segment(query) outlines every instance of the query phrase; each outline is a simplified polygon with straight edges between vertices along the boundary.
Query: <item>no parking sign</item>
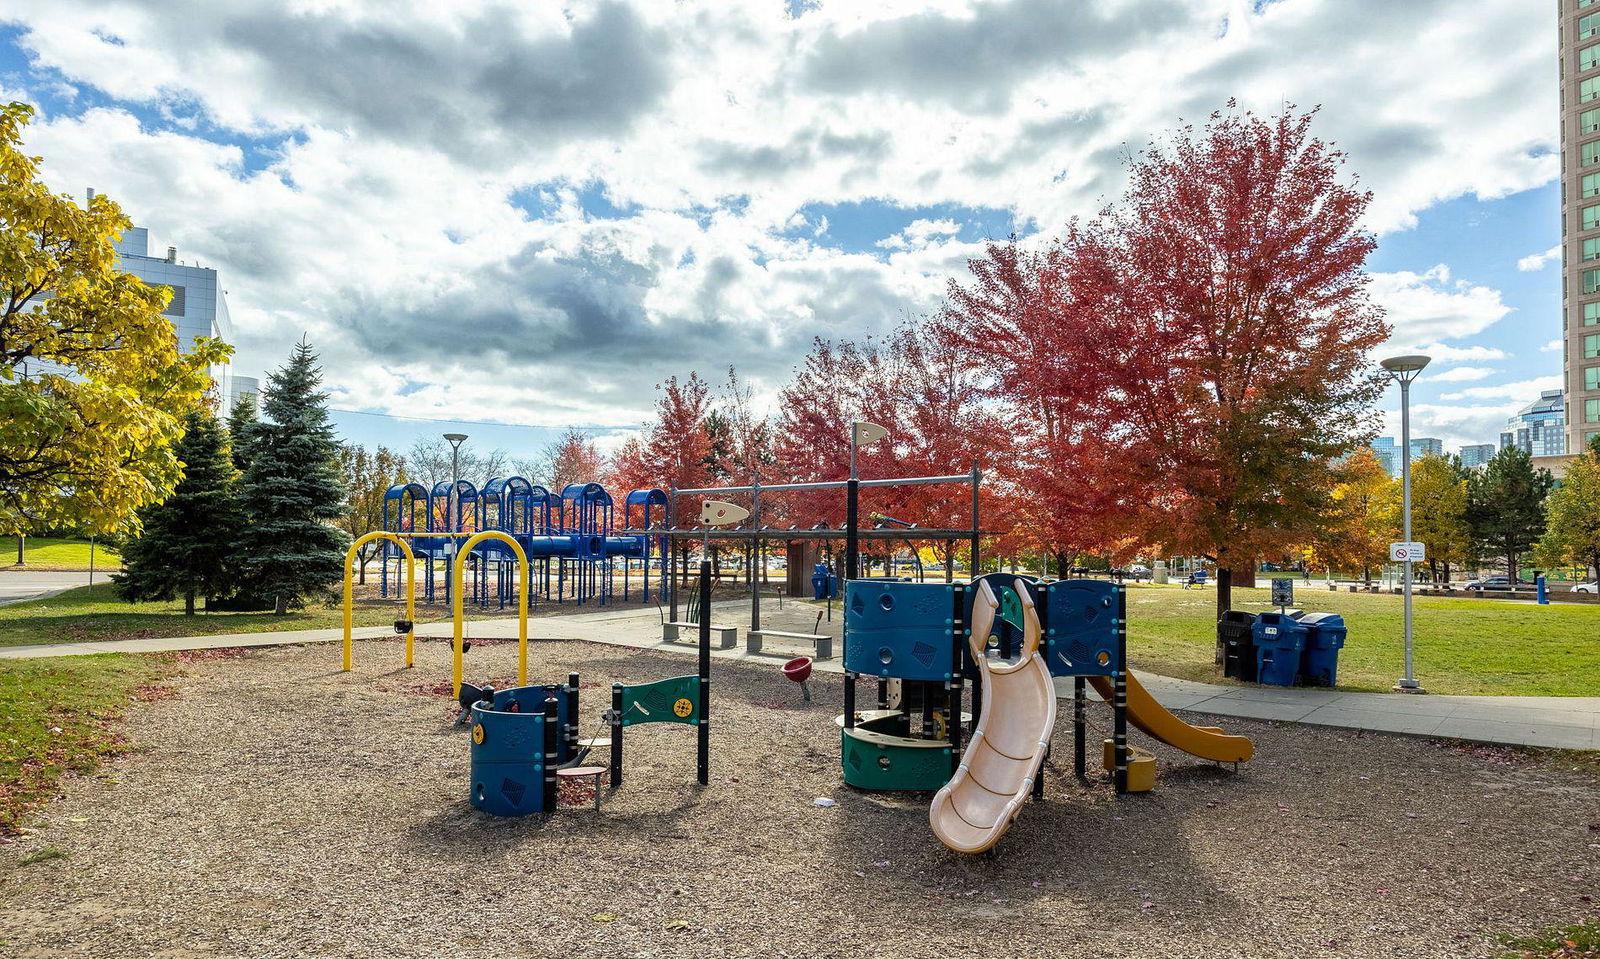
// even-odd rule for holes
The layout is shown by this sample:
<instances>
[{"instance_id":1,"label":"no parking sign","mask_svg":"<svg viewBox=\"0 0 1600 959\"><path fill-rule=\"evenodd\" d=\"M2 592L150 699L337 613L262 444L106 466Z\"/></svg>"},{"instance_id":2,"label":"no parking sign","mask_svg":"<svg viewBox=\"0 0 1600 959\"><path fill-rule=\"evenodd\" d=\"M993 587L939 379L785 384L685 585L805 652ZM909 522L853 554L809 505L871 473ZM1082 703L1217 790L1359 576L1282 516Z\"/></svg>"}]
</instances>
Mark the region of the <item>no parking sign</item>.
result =
<instances>
[{"instance_id":1,"label":"no parking sign","mask_svg":"<svg viewBox=\"0 0 1600 959\"><path fill-rule=\"evenodd\" d=\"M1426 553L1424 544L1420 542L1398 542L1390 544L1390 561L1398 563L1413 563L1424 562L1426 558Z\"/></svg>"}]
</instances>

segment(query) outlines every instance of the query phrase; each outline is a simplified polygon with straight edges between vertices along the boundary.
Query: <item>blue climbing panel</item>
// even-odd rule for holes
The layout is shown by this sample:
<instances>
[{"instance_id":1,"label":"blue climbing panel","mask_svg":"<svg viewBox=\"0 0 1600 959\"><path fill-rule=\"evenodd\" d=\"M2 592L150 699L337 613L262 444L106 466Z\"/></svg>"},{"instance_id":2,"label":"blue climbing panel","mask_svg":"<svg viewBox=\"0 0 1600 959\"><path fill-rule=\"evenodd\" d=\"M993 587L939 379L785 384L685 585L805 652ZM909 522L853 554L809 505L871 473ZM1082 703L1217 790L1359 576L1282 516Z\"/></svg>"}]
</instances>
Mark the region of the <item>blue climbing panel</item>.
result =
<instances>
[{"instance_id":1,"label":"blue climbing panel","mask_svg":"<svg viewBox=\"0 0 1600 959\"><path fill-rule=\"evenodd\" d=\"M1084 579L1055 581L1047 586L1044 606L1046 659L1051 674L1057 676L1108 676L1120 667L1117 655L1117 591L1122 587L1109 581Z\"/></svg>"},{"instance_id":2,"label":"blue climbing panel","mask_svg":"<svg viewBox=\"0 0 1600 959\"><path fill-rule=\"evenodd\" d=\"M488 709L481 703L472 707L471 785L470 802L475 807L496 816L523 816L543 811L544 783L544 715L540 712L505 712Z\"/></svg>"},{"instance_id":3,"label":"blue climbing panel","mask_svg":"<svg viewBox=\"0 0 1600 959\"><path fill-rule=\"evenodd\" d=\"M957 585L853 580L845 584L844 668L863 675L939 682L951 677L952 644L958 641L954 634L953 615Z\"/></svg>"}]
</instances>

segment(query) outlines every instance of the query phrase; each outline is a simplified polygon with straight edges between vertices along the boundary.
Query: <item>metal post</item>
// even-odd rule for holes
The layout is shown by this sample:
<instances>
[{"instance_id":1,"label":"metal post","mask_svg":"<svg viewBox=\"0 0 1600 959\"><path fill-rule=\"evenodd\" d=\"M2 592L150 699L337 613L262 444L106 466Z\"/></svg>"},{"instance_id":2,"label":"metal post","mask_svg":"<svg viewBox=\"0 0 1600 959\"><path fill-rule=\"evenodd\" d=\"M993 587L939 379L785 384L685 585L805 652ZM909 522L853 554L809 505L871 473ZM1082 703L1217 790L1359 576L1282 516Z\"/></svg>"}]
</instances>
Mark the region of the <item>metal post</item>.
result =
<instances>
[{"instance_id":1,"label":"metal post","mask_svg":"<svg viewBox=\"0 0 1600 959\"><path fill-rule=\"evenodd\" d=\"M949 715L947 725L947 733L951 748L951 770L953 776L958 769L961 761L963 730L962 716L963 682L963 662L967 626L966 622L965 589L961 587L951 587L953 601L951 634L952 650L950 679L948 683L949 693Z\"/></svg>"},{"instance_id":2,"label":"metal post","mask_svg":"<svg viewBox=\"0 0 1600 959\"><path fill-rule=\"evenodd\" d=\"M760 537L753 540L754 548L747 563L747 574L750 580L750 589L752 602L751 623L751 630L761 630L760 609L760 584L756 575L756 564L760 562ZM760 530L760 484L758 476L754 482L755 488L752 497L751 529Z\"/></svg>"},{"instance_id":3,"label":"metal post","mask_svg":"<svg viewBox=\"0 0 1600 959\"><path fill-rule=\"evenodd\" d=\"M623 752L623 725L622 718L624 686L620 683L614 683L612 689L612 701L610 731L611 745L610 774L610 784L613 789L620 788L622 784Z\"/></svg>"},{"instance_id":4,"label":"metal post","mask_svg":"<svg viewBox=\"0 0 1600 959\"><path fill-rule=\"evenodd\" d=\"M544 701L543 738L543 781L544 797L543 810L546 815L556 812L559 797L556 771L558 764L557 754L558 744L558 701L552 691Z\"/></svg>"},{"instance_id":5,"label":"metal post","mask_svg":"<svg viewBox=\"0 0 1600 959\"><path fill-rule=\"evenodd\" d=\"M1421 692L1420 683L1415 679L1413 657L1413 604L1412 597L1413 575L1413 563L1408 559L1403 565L1404 619L1404 677L1398 682L1398 688L1405 691ZM1412 534L1411 511L1411 479L1409 437L1409 396L1410 378L1402 378L1400 382L1402 405L1402 439L1401 444L1403 507L1403 541L1410 543ZM1514 581L1516 572L1512 570L1511 575Z\"/></svg>"},{"instance_id":6,"label":"metal post","mask_svg":"<svg viewBox=\"0 0 1600 959\"><path fill-rule=\"evenodd\" d=\"M88 584L92 586L94 582L95 562L95 555L96 539L94 535L91 535L90 540L89 569L89 580Z\"/></svg>"},{"instance_id":7,"label":"metal post","mask_svg":"<svg viewBox=\"0 0 1600 959\"><path fill-rule=\"evenodd\" d=\"M969 575L974 580L978 577L980 516L979 499L979 488L981 480L981 474L978 468L978 462L974 458L971 471L972 496L971 509L971 521Z\"/></svg>"},{"instance_id":8,"label":"metal post","mask_svg":"<svg viewBox=\"0 0 1600 959\"><path fill-rule=\"evenodd\" d=\"M580 678L578 672L570 672L567 685L568 697L568 711L569 721L566 725L568 748L564 754L569 758L578 754L581 716L579 705Z\"/></svg>"},{"instance_id":9,"label":"metal post","mask_svg":"<svg viewBox=\"0 0 1600 959\"><path fill-rule=\"evenodd\" d=\"M859 578L859 542L858 537L859 479L854 475L855 449L852 441L852 475L847 484L846 550L845 578L847 582Z\"/></svg>"},{"instance_id":10,"label":"metal post","mask_svg":"<svg viewBox=\"0 0 1600 959\"><path fill-rule=\"evenodd\" d=\"M1087 733L1086 718L1086 685L1084 677L1074 677L1074 774L1080 780L1086 780L1086 737Z\"/></svg>"},{"instance_id":11,"label":"metal post","mask_svg":"<svg viewBox=\"0 0 1600 959\"><path fill-rule=\"evenodd\" d=\"M1114 786L1116 793L1121 794L1128 792L1127 698L1128 694L1126 643L1126 598L1123 587L1113 587L1116 597L1116 607L1117 617L1114 625L1117 648L1117 669L1113 672L1114 688L1113 704L1114 718L1113 742L1114 756Z\"/></svg>"},{"instance_id":12,"label":"metal post","mask_svg":"<svg viewBox=\"0 0 1600 959\"><path fill-rule=\"evenodd\" d=\"M856 673L847 671L844 680L844 727L848 729L855 727L855 713Z\"/></svg>"},{"instance_id":13,"label":"metal post","mask_svg":"<svg viewBox=\"0 0 1600 959\"><path fill-rule=\"evenodd\" d=\"M710 620L711 592L711 563L708 552L701 562L699 642L699 706L697 755L698 781L701 786L709 783L709 713L711 626Z\"/></svg>"}]
</instances>

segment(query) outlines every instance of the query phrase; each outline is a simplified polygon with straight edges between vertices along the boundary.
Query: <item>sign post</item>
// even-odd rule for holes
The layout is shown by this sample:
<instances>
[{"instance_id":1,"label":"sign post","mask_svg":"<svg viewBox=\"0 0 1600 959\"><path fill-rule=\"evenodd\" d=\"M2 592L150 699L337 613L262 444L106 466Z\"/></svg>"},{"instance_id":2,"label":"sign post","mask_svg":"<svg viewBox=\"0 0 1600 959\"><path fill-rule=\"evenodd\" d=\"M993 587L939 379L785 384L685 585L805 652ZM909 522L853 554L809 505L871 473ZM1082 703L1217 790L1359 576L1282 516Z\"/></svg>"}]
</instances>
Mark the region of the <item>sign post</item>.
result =
<instances>
[{"instance_id":1,"label":"sign post","mask_svg":"<svg viewBox=\"0 0 1600 959\"><path fill-rule=\"evenodd\" d=\"M1413 564L1426 561L1425 543L1412 541L1390 543L1390 561L1403 564L1404 614L1404 652L1405 676L1395 687L1398 691L1414 693L1425 692L1414 677L1413 664L1412 596ZM1409 504L1407 500L1406 533L1410 534Z\"/></svg>"},{"instance_id":2,"label":"sign post","mask_svg":"<svg viewBox=\"0 0 1600 959\"><path fill-rule=\"evenodd\" d=\"M1287 607L1293 605L1293 598L1294 584L1292 578L1279 578L1271 580L1271 601L1272 605L1279 607L1281 613L1286 611Z\"/></svg>"}]
</instances>

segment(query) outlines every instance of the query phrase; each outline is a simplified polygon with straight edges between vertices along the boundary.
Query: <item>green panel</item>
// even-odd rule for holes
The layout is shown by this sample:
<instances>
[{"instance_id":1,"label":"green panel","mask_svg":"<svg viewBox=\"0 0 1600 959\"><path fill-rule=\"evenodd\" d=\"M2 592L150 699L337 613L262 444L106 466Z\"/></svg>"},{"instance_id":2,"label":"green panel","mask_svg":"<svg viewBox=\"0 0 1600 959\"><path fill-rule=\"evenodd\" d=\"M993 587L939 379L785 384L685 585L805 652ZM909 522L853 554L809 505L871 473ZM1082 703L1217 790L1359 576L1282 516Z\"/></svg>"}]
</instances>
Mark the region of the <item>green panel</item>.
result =
<instances>
[{"instance_id":1,"label":"green panel","mask_svg":"<svg viewBox=\"0 0 1600 959\"><path fill-rule=\"evenodd\" d=\"M698 722L700 715L700 680L696 674L661 680L653 683L623 687L622 725L626 726L654 722L674 722L692 725Z\"/></svg>"},{"instance_id":2,"label":"green panel","mask_svg":"<svg viewBox=\"0 0 1600 959\"><path fill-rule=\"evenodd\" d=\"M843 777L846 784L864 790L889 791L932 791L941 788L951 776L951 752L949 747L919 747L887 745L859 740L851 735L849 730L841 730L842 738L841 748Z\"/></svg>"},{"instance_id":3,"label":"green panel","mask_svg":"<svg viewBox=\"0 0 1600 959\"><path fill-rule=\"evenodd\" d=\"M1018 630L1022 630L1024 621L1022 603L1014 588L1010 586L1003 586L998 589L1000 606L1000 618Z\"/></svg>"}]
</instances>

